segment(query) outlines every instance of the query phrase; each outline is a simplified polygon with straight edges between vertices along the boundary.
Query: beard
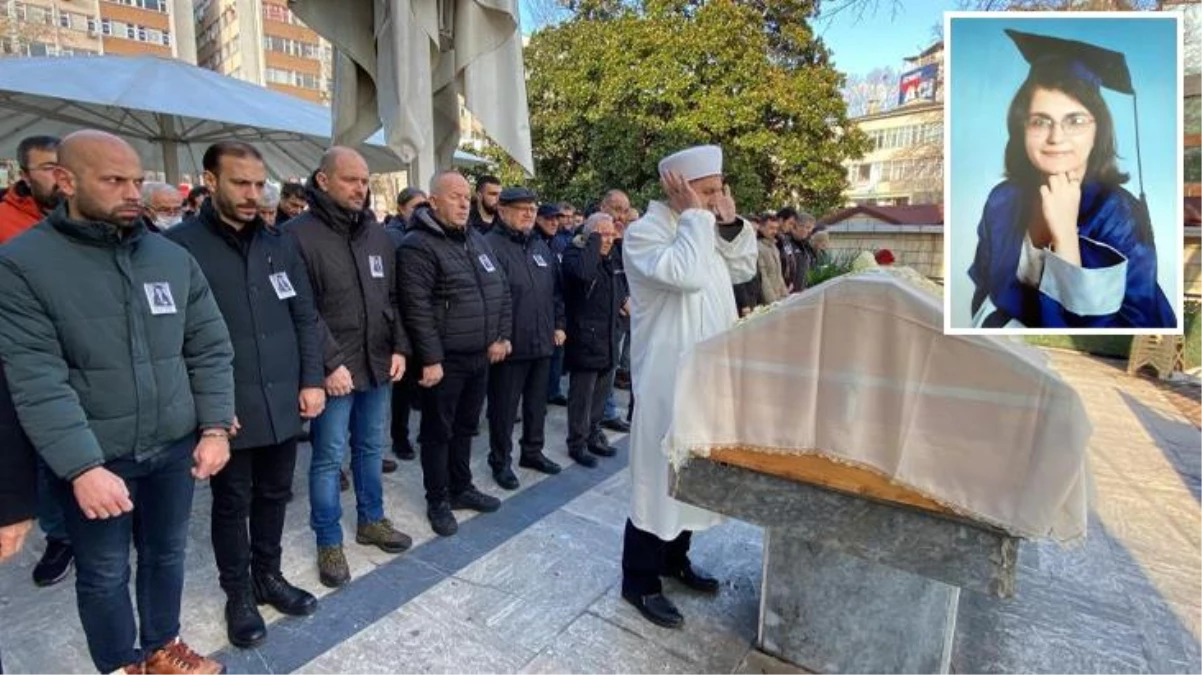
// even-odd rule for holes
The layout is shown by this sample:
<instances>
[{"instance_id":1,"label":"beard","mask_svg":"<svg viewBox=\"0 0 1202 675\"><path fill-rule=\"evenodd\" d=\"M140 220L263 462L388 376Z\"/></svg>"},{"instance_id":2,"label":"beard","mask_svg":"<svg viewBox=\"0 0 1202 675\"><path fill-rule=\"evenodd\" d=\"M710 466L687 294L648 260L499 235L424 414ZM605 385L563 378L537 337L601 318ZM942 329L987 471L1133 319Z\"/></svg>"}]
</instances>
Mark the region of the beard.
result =
<instances>
[{"instance_id":1,"label":"beard","mask_svg":"<svg viewBox=\"0 0 1202 675\"><path fill-rule=\"evenodd\" d=\"M132 229L137 223L141 215L141 208L139 202L126 202L115 207L108 209L77 193L74 203L75 209L85 221L96 222L110 224L123 229Z\"/></svg>"},{"instance_id":2,"label":"beard","mask_svg":"<svg viewBox=\"0 0 1202 675\"><path fill-rule=\"evenodd\" d=\"M482 200L479 203L481 211L485 214L491 216L495 216L498 210L496 205L491 206Z\"/></svg>"},{"instance_id":3,"label":"beard","mask_svg":"<svg viewBox=\"0 0 1202 675\"><path fill-rule=\"evenodd\" d=\"M51 186L48 190L44 190L36 184L32 183L28 183L31 194L35 202L42 211L47 212L54 210L62 201L62 195L56 185Z\"/></svg>"},{"instance_id":4,"label":"beard","mask_svg":"<svg viewBox=\"0 0 1202 675\"><path fill-rule=\"evenodd\" d=\"M248 201L242 205L245 208L254 208L256 216L247 217L242 215L238 212L239 205L225 199L218 195L214 195L210 198L214 200L213 204L220 215L232 221L244 224L252 224L257 217L257 211L258 205L256 201Z\"/></svg>"}]
</instances>

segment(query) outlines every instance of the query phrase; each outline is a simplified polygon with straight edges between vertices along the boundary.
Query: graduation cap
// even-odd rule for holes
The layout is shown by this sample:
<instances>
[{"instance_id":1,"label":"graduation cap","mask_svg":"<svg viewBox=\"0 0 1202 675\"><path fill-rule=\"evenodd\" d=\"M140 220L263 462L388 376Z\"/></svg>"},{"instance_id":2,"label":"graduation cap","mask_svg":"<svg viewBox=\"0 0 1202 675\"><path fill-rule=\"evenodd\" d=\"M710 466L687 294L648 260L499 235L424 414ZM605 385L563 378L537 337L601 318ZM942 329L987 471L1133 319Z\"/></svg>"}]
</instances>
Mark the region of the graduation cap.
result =
<instances>
[{"instance_id":1,"label":"graduation cap","mask_svg":"<svg viewBox=\"0 0 1202 675\"><path fill-rule=\"evenodd\" d=\"M1140 201L1144 214L1144 223L1148 223L1146 197L1143 189L1137 100L1124 54L1085 42L1023 32L1006 28L1005 33L1012 39L1025 60L1030 64L1032 72L1045 68L1063 69L1096 88L1103 87L1119 93L1132 95L1134 114L1137 163L1140 186Z\"/></svg>"}]
</instances>

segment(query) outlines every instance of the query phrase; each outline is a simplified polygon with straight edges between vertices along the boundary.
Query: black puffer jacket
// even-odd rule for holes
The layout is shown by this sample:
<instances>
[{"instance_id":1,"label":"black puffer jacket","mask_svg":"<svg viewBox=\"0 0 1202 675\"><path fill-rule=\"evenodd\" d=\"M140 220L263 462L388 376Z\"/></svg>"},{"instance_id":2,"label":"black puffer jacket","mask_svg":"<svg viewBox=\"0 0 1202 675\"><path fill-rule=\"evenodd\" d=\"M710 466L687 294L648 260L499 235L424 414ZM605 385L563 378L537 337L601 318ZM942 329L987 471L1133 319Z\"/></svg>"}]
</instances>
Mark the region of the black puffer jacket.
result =
<instances>
[{"instance_id":1,"label":"black puffer jacket","mask_svg":"<svg viewBox=\"0 0 1202 675\"><path fill-rule=\"evenodd\" d=\"M582 370L608 371L617 364L620 333L618 326L619 311L625 299L624 286L617 272L618 246L613 247L608 256L601 257L601 236L594 233L586 239L583 235L577 236L564 252L563 271L564 292L567 320L567 341L565 345L565 369L569 371Z\"/></svg>"},{"instance_id":2,"label":"black puffer jacket","mask_svg":"<svg viewBox=\"0 0 1202 675\"><path fill-rule=\"evenodd\" d=\"M368 208L356 213L340 207L322 191L308 187L310 209L285 224L283 232L296 238L307 268L318 312L325 327L324 363L327 376L340 366L346 366L353 377L355 389L361 391L391 382L389 374L392 353L409 355L412 351L400 314L396 293L396 257L393 243Z\"/></svg>"},{"instance_id":3,"label":"black puffer jacket","mask_svg":"<svg viewBox=\"0 0 1202 675\"><path fill-rule=\"evenodd\" d=\"M37 468L34 448L20 426L14 404L2 369L0 369L0 528L31 519L36 515L37 499Z\"/></svg>"},{"instance_id":4,"label":"black puffer jacket","mask_svg":"<svg viewBox=\"0 0 1202 675\"><path fill-rule=\"evenodd\" d=\"M507 278L483 235L471 228L457 229L446 226L437 219L432 209L427 206L417 210L397 252L401 301L406 327L412 339L416 357L422 366L439 364L449 355L481 355L494 342L512 339L512 310Z\"/></svg>"},{"instance_id":5,"label":"black puffer jacket","mask_svg":"<svg viewBox=\"0 0 1202 675\"><path fill-rule=\"evenodd\" d=\"M508 359L515 360L551 357L554 351L554 331L565 329L565 319L558 258L552 251L543 237L533 234L524 234L509 227L498 217L495 226L485 238L494 252L507 277L512 305L512 352Z\"/></svg>"}]
</instances>

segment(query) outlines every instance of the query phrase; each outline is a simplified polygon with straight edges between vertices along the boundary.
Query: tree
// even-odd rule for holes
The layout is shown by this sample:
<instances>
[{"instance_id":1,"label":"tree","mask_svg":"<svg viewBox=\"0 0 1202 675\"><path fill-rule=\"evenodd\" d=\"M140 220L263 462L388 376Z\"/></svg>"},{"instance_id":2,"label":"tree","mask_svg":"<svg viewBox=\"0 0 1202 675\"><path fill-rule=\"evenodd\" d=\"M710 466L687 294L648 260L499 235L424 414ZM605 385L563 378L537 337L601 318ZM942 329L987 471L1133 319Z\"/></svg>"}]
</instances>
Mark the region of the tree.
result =
<instances>
[{"instance_id":1,"label":"tree","mask_svg":"<svg viewBox=\"0 0 1202 675\"><path fill-rule=\"evenodd\" d=\"M479 177L486 175L492 175L498 178L504 186L528 185L530 181L523 168L497 145L490 141L485 144L481 150L469 149L464 149L483 158L490 160L491 165L478 166L465 169L461 171L474 186Z\"/></svg>"},{"instance_id":2,"label":"tree","mask_svg":"<svg viewBox=\"0 0 1202 675\"><path fill-rule=\"evenodd\" d=\"M840 203L845 184L844 159L861 155L868 148L865 136L847 123L846 108L840 96L843 77L827 64L825 47L813 35L805 19L816 11L812 0L741 2L734 0L646 0L641 3L601 2L602 17L578 15L562 24L536 32L526 50L528 90L538 189L543 197L583 204L596 201L606 188L624 188L638 204L659 195L657 161L668 153L694 144L717 143L724 148L726 170L742 212L795 202L821 212Z\"/></svg>"},{"instance_id":3,"label":"tree","mask_svg":"<svg viewBox=\"0 0 1202 675\"><path fill-rule=\"evenodd\" d=\"M847 106L847 114L851 117L858 117L869 113L874 102L879 106L874 111L881 112L896 107L900 73L891 67L875 68L866 75L848 75L841 91Z\"/></svg>"}]
</instances>

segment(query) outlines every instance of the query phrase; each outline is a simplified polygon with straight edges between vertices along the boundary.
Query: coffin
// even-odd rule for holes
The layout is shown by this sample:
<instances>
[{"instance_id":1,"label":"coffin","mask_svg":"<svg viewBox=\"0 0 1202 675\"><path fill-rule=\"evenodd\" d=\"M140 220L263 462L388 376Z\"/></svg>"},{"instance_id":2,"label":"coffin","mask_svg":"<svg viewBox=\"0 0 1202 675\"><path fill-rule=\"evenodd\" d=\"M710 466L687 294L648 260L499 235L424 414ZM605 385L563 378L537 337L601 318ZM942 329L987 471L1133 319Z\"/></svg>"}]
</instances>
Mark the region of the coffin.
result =
<instances>
[{"instance_id":1,"label":"coffin","mask_svg":"<svg viewBox=\"0 0 1202 675\"><path fill-rule=\"evenodd\" d=\"M677 469L694 457L705 457L833 489L968 519L1020 537L1075 541L1085 535L1090 493L1086 451L1092 428L1077 392L1051 368L1044 353L1008 337L943 335L943 299L939 287L907 268L876 268L839 277L782 301L737 323L732 329L697 345L685 358L677 384L674 417L664 448Z\"/></svg>"}]
</instances>

